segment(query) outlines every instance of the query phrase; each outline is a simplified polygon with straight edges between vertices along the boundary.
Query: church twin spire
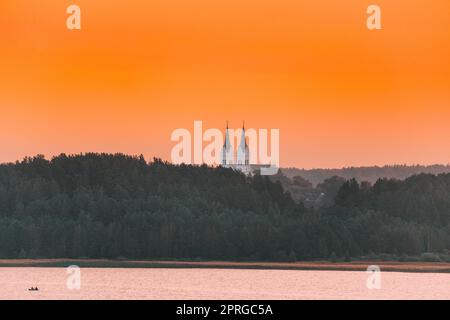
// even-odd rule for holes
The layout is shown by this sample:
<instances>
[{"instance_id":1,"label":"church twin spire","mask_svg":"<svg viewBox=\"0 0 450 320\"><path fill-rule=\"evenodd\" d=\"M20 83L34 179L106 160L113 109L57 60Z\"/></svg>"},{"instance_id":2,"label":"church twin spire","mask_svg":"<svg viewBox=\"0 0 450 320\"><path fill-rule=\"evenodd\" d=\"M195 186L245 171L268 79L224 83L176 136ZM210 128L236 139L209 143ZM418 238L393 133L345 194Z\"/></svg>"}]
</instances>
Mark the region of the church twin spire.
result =
<instances>
[{"instance_id":1,"label":"church twin spire","mask_svg":"<svg viewBox=\"0 0 450 320\"><path fill-rule=\"evenodd\" d=\"M250 164L249 157L249 149L246 141L245 130L245 122L243 121L240 144L237 153L236 157L235 157L233 148L231 143L229 129L229 125L227 120L225 139L222 154L222 165L227 166L233 165L246 166Z\"/></svg>"}]
</instances>

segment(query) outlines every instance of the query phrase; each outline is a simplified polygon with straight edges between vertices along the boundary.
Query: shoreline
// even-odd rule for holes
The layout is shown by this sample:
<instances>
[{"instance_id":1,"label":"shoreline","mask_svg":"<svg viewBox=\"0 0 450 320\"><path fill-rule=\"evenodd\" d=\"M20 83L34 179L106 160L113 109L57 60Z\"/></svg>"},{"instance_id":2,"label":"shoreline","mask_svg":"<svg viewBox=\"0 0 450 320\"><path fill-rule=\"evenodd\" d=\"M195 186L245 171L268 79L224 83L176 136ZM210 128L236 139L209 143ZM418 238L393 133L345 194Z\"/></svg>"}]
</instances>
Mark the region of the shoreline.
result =
<instances>
[{"instance_id":1,"label":"shoreline","mask_svg":"<svg viewBox=\"0 0 450 320\"><path fill-rule=\"evenodd\" d=\"M444 262L410 262L376 261L330 262L326 261L300 262L242 262L220 261L169 261L165 260L151 261L117 260L95 259L0 259L0 268L23 267L53 268L74 265L85 268L191 268L238 269L271 270L293 270L338 271L367 271L367 267L371 265L375 265L380 267L381 271L392 272L427 273L450 273L450 263Z\"/></svg>"}]
</instances>

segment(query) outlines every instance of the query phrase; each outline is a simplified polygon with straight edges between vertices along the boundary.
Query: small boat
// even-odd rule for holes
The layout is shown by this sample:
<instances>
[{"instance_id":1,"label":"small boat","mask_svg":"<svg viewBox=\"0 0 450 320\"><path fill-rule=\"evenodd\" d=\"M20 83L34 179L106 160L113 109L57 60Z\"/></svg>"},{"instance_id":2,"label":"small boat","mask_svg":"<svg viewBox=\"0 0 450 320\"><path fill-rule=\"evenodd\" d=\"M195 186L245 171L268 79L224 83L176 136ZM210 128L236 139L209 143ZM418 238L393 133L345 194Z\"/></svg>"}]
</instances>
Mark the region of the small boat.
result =
<instances>
[{"instance_id":1,"label":"small boat","mask_svg":"<svg viewBox=\"0 0 450 320\"><path fill-rule=\"evenodd\" d=\"M38 287L34 287L36 288L32 287L27 290L29 291L39 291Z\"/></svg>"}]
</instances>

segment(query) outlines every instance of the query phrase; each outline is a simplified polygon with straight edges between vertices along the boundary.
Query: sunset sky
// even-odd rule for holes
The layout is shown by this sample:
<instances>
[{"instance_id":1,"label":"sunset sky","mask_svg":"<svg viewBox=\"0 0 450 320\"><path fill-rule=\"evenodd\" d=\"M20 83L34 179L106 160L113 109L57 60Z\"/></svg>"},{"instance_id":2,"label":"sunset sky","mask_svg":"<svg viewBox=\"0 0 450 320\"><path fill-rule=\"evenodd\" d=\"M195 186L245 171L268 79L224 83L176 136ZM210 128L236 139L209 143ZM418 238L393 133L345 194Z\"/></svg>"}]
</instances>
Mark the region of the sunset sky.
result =
<instances>
[{"instance_id":1,"label":"sunset sky","mask_svg":"<svg viewBox=\"0 0 450 320\"><path fill-rule=\"evenodd\" d=\"M130 154L144 154L148 160L155 156L170 160L171 132L179 127L193 130L193 120L202 120L206 128L224 128L228 119L232 127L240 127L243 119L250 128L280 128L281 165L311 168L395 164L415 164L450 163L450 0L444 0L213 0L0 0L0 162L14 161L29 155L89 152L122 152ZM69 31L66 27L66 8L71 4L80 5L82 12L82 31ZM374 2L382 8L382 30L367 30L366 25L366 8Z\"/></svg>"}]
</instances>

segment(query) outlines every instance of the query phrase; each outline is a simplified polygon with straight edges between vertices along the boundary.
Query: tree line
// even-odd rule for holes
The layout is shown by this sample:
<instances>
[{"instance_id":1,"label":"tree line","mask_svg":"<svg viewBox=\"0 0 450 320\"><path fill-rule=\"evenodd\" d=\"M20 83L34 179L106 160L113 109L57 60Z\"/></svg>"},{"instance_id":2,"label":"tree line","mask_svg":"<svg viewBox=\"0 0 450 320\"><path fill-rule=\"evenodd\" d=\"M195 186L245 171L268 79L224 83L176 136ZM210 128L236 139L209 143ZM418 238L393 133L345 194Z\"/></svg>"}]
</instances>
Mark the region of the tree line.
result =
<instances>
[{"instance_id":1,"label":"tree line","mask_svg":"<svg viewBox=\"0 0 450 320\"><path fill-rule=\"evenodd\" d=\"M348 259L365 256L394 255L398 257L420 256L428 252L435 252L446 258L450 245L450 174L420 174L404 180L380 179L374 185L335 177L319 186L324 198L328 189L334 195L320 206L305 206L303 201L295 200L280 181L258 175L248 177L231 169L202 166L175 165L156 159L147 163L144 158L117 154L89 154L69 155L63 154L48 160L41 156L26 158L21 162L0 165L0 258L63 258L200 259L287 261L321 259ZM296 183L300 186L306 182L298 177Z\"/></svg>"},{"instance_id":2,"label":"tree line","mask_svg":"<svg viewBox=\"0 0 450 320\"><path fill-rule=\"evenodd\" d=\"M402 180L414 175L424 173L438 174L445 173L450 173L450 165L434 164L436 165L392 165L378 166L356 167L349 167L338 169L310 169L288 168L283 168L282 171L287 177L292 178L295 176L300 176L309 181L315 186L325 180L335 176L342 177L346 179L350 179L354 178L360 182L365 181L374 183L381 178L393 178Z\"/></svg>"}]
</instances>

